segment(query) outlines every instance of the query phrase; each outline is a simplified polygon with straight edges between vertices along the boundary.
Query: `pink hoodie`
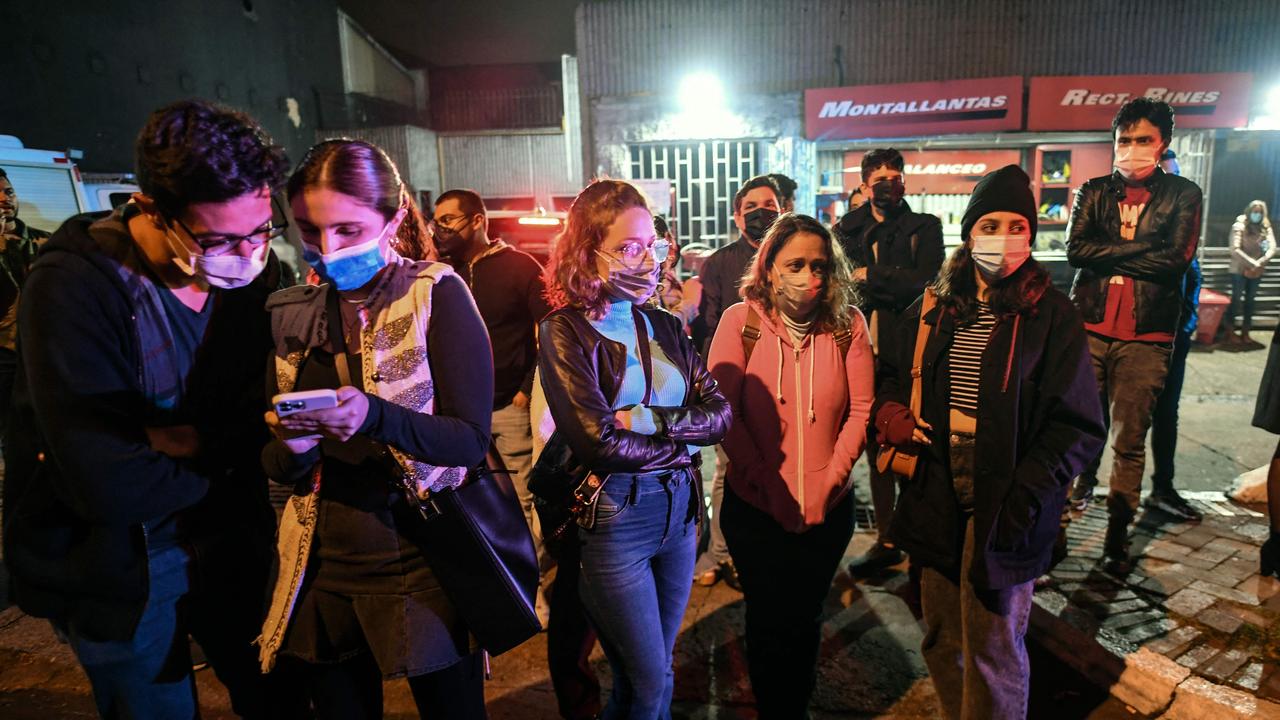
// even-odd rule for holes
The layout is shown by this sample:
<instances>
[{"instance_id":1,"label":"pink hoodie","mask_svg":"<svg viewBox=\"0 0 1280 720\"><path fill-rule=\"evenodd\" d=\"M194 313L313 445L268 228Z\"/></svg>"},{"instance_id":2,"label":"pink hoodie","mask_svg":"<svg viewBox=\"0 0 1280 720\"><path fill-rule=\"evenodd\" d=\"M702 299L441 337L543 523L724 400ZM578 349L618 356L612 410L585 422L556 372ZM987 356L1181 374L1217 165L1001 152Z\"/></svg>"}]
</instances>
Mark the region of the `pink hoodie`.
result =
<instances>
[{"instance_id":1,"label":"pink hoodie","mask_svg":"<svg viewBox=\"0 0 1280 720\"><path fill-rule=\"evenodd\" d=\"M710 348L710 370L733 409L733 423L722 444L729 460L726 480L739 496L770 515L789 531L801 532L824 521L825 515L851 489L850 471L865 447L868 417L873 397L873 358L864 317L854 308L852 339L846 358L840 358L838 346L831 333L808 336L798 350L784 326L759 311L761 333L744 374L745 354L741 333L747 314L747 305L741 302L724 311Z\"/></svg>"}]
</instances>

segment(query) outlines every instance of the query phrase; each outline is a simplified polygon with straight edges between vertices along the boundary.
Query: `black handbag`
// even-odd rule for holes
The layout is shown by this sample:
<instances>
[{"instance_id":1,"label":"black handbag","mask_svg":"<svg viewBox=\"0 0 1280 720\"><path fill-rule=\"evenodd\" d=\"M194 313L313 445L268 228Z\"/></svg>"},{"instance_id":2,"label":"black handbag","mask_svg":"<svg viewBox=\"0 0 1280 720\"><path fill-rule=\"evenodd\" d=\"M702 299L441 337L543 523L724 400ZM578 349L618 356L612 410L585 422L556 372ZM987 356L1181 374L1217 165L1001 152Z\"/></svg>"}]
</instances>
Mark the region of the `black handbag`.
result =
<instances>
[{"instance_id":1,"label":"black handbag","mask_svg":"<svg viewBox=\"0 0 1280 720\"><path fill-rule=\"evenodd\" d=\"M536 590L539 584L539 568L532 537L510 475L492 445L483 463L469 471L461 486L430 493L425 499L419 496L415 484L399 472L393 473L412 516L399 529L419 545L446 595L482 648L493 656L516 647L542 630L535 611ZM342 384L351 385L345 338L340 321L337 293L332 291L328 299L329 325L335 346L335 364Z\"/></svg>"},{"instance_id":2,"label":"black handbag","mask_svg":"<svg viewBox=\"0 0 1280 720\"><path fill-rule=\"evenodd\" d=\"M509 474L492 448L484 464L470 471L460 487L434 492L420 500L409 482L404 484L404 491L422 517L405 529L427 550L426 557L442 588L482 648L494 656L518 646L542 630L534 608L539 579L539 568L531 534Z\"/></svg>"},{"instance_id":3,"label":"black handbag","mask_svg":"<svg viewBox=\"0 0 1280 720\"><path fill-rule=\"evenodd\" d=\"M604 483L576 460L562 433L557 430L549 438L529 476L529 490L534 496L534 506L540 521L544 542L551 546L563 541L572 535L571 531L575 525L586 523L587 530L592 527L594 518L593 508Z\"/></svg>"},{"instance_id":4,"label":"black handbag","mask_svg":"<svg viewBox=\"0 0 1280 720\"><path fill-rule=\"evenodd\" d=\"M557 429L548 440L530 474L528 486L535 499L535 509L539 516L544 542L550 547L568 538L574 525L590 530L594 528L596 503L607 478L593 473L576 459L563 433ZM652 363L647 327L640 311L633 308L632 313L636 331L637 345L645 380L645 391L641 405L649 405L653 394Z\"/></svg>"}]
</instances>

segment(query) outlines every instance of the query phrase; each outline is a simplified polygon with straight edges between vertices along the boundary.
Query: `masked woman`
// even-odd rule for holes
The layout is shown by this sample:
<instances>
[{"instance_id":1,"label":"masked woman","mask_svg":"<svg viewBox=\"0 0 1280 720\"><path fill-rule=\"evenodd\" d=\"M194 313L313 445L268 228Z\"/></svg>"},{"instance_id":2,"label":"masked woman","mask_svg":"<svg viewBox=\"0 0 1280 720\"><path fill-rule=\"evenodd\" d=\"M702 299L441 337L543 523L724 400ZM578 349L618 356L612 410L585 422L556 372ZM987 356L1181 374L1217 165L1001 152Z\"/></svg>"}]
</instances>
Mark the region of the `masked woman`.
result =
<instances>
[{"instance_id":1,"label":"masked woman","mask_svg":"<svg viewBox=\"0 0 1280 720\"><path fill-rule=\"evenodd\" d=\"M901 479L902 491L890 534L922 569L921 591L925 626L923 655L948 717L1024 718L1027 711L1029 668L1024 640L1035 578L1047 570L1069 481L1101 451L1105 433L1081 316L1066 296L1052 287L1047 273L1030 255L1036 229L1036 207L1026 173L1012 164L985 176L976 186L962 220L962 245L953 252L935 282L936 305L928 293L905 313L896 353L882 356L874 419L882 442L920 454L913 476ZM910 411L915 344L922 340L920 417Z\"/></svg>"},{"instance_id":2,"label":"masked woman","mask_svg":"<svg viewBox=\"0 0 1280 720\"><path fill-rule=\"evenodd\" d=\"M1230 238L1230 273L1232 285L1231 302L1227 312L1225 336L1228 343L1238 342L1249 343L1256 295L1269 262L1277 253L1276 242L1272 226L1267 214L1267 205L1261 200L1255 200L1249 204L1244 213L1238 217L1232 226ZM1235 335L1233 329L1237 314L1241 317L1239 337Z\"/></svg>"},{"instance_id":3,"label":"masked woman","mask_svg":"<svg viewBox=\"0 0 1280 720\"><path fill-rule=\"evenodd\" d=\"M268 301L275 344L272 393L335 388L338 406L266 419L277 438L262 453L269 477L296 486L279 530L280 571L260 645L264 670L282 655L281 670L304 683L320 718L382 718L382 680L404 676L424 717L485 718L482 665L462 622L430 569L429 554L441 550L414 544L411 523L424 521L408 496L457 486L488 449L493 377L492 359L485 327L464 283L443 264L407 261L394 247L427 246L425 224L390 159L375 146L359 141L334 139L313 147L286 186L307 259L325 284L281 290Z\"/></svg>"},{"instance_id":4,"label":"masked woman","mask_svg":"<svg viewBox=\"0 0 1280 720\"><path fill-rule=\"evenodd\" d=\"M865 320L854 304L853 282L843 252L824 225L811 217L787 213L779 217L766 234L741 284L744 301L729 308L721 319L710 349L711 370L733 408L734 422L722 445L729 460L721 524L739 574L746 603L746 638L750 675L761 718L804 718L814 685L823 601L855 528L850 471L863 452L873 392L873 361Z\"/></svg>"},{"instance_id":5,"label":"masked woman","mask_svg":"<svg viewBox=\"0 0 1280 720\"><path fill-rule=\"evenodd\" d=\"M580 521L580 594L613 670L613 689L602 718L669 719L673 682L673 647L690 592L700 494L692 481L691 452L721 440L729 420L728 406L675 316L646 304L656 287L669 244L657 238L651 214L641 193L624 181L595 181L576 197L545 273L548 299L556 310L540 323L539 375L556 429L577 459L603 487Z\"/></svg>"}]
</instances>

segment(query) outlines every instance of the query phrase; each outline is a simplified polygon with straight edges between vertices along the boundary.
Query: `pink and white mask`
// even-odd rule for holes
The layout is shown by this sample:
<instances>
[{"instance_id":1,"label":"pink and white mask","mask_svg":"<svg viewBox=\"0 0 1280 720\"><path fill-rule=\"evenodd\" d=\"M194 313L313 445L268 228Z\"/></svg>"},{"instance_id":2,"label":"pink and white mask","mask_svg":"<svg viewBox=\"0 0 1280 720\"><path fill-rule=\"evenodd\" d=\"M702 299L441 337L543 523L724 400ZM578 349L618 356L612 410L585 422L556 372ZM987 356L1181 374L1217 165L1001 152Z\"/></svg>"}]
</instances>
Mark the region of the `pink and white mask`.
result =
<instances>
[{"instance_id":1,"label":"pink and white mask","mask_svg":"<svg viewBox=\"0 0 1280 720\"><path fill-rule=\"evenodd\" d=\"M1019 269L1031 255L1029 233L1019 235L973 235L971 253L979 270L986 277L992 280L997 280L1011 275Z\"/></svg>"}]
</instances>

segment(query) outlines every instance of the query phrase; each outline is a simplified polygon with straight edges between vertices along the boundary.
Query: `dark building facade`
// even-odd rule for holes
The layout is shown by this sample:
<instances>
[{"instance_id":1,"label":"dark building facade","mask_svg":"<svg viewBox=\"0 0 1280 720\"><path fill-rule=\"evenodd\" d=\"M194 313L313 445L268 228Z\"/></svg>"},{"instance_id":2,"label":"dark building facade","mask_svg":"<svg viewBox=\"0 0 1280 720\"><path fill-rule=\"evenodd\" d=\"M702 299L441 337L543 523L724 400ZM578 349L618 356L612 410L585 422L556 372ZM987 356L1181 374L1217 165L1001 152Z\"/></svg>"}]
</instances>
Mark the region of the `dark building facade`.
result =
<instances>
[{"instance_id":1,"label":"dark building facade","mask_svg":"<svg viewBox=\"0 0 1280 720\"><path fill-rule=\"evenodd\" d=\"M316 130L323 125L324 99L343 95L343 71L339 48L337 7L334 0L184 0L110 3L71 0L46 5L27 0L3 0L0 52L0 133L15 135L29 148L83 150L80 168L91 171L132 171L132 143L148 112L168 102L189 97L207 98L248 112L257 118L296 161L314 140Z\"/></svg>"}]
</instances>

